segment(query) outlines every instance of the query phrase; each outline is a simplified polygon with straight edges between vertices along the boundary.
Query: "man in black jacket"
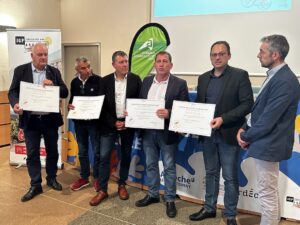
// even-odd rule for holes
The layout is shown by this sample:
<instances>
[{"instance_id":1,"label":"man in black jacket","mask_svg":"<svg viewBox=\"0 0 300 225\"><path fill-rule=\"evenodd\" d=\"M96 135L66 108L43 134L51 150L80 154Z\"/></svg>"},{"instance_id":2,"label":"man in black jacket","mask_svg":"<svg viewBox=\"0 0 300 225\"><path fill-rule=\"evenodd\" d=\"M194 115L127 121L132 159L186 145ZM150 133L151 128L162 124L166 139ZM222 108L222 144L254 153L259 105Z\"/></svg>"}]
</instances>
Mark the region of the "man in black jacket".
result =
<instances>
[{"instance_id":1,"label":"man in black jacket","mask_svg":"<svg viewBox=\"0 0 300 225\"><path fill-rule=\"evenodd\" d=\"M93 176L94 177L93 184L94 187L97 192L100 190L98 178L99 176L99 147L100 136L99 125L99 119L85 120L81 120L73 119L75 129L76 137L78 145L78 153L80 165L80 174L81 178L73 182L70 186L71 189L75 191L79 190L89 185L90 167L89 157L88 153L89 147L89 138L91 141L94 155ZM91 69L90 62L87 58L83 57L76 58L75 68L77 72L77 76L71 81L70 94L71 92L68 109L73 110L76 108L72 104L74 96L96 96L103 95L103 87L102 82L103 82L101 77L92 73Z\"/></svg>"},{"instance_id":2,"label":"man in black jacket","mask_svg":"<svg viewBox=\"0 0 300 225\"><path fill-rule=\"evenodd\" d=\"M199 76L198 82L196 102L205 103L216 104L214 119L210 123L213 130L211 137L202 137L203 152L206 174L206 185L205 206L198 212L189 216L190 220L203 220L203 219L216 216L216 207L219 190L220 170L222 167L222 174L225 181L224 205L225 205L224 215L227 219L227 225L236 225L236 208L239 194L238 185L238 168L237 166L240 149L236 140L236 135L239 128L245 121L245 117L250 111L253 104L253 95L248 73L243 70L229 66L227 62L231 59L230 46L226 41L218 41L211 46L210 57L213 69Z\"/></svg>"},{"instance_id":3,"label":"man in black jacket","mask_svg":"<svg viewBox=\"0 0 300 225\"><path fill-rule=\"evenodd\" d=\"M48 60L48 47L40 42L32 47L31 58L32 58L32 62L17 67L14 71L13 79L8 93L9 101L15 113L20 114L19 124L20 128L24 129L26 147L27 151L27 157L26 162L31 182L30 181L31 186L29 190L21 199L22 202L29 201L37 195L43 192L41 184L42 180L41 175L40 148L41 135L44 138L47 156L46 159L47 185L58 191L62 191L62 186L57 182L56 178L58 157L59 157L57 144L58 138L58 130L59 126L63 125L63 120L60 113L50 113L25 111L19 106L20 83L22 81L49 86L59 86L59 90L60 98L66 98L68 94L68 90L61 77L59 70L47 64Z\"/></svg>"},{"instance_id":4,"label":"man in black jacket","mask_svg":"<svg viewBox=\"0 0 300 225\"><path fill-rule=\"evenodd\" d=\"M116 51L112 56L112 64L115 70L115 72L106 76L103 78L105 99L103 109L103 134L101 135L100 148L99 178L101 191L99 191L97 195L90 200L90 205L94 206L99 204L104 199L108 197L107 190L108 182L110 174L110 165L111 153L114 147L116 139L119 135L121 140L121 162L120 162L118 196L123 200L128 200L129 195L125 187L130 165L132 144L134 136L134 130L125 127L125 104L127 98L138 98L141 86L141 81L140 77L132 73L128 72L128 58L125 52L121 51Z\"/></svg>"},{"instance_id":5,"label":"man in black jacket","mask_svg":"<svg viewBox=\"0 0 300 225\"><path fill-rule=\"evenodd\" d=\"M162 51L156 54L154 65L156 71L156 75L149 76L144 79L141 90L140 98L152 100L162 100L166 102L164 108L158 109L156 113L158 117L164 120L164 130L148 129L142 131L143 147L145 154L146 162L147 184L149 188L147 195L134 203L138 207L145 207L153 203L157 203L160 201L159 196L160 180L159 167L158 165L160 156L161 154L164 170L163 174L164 180L164 198L166 202L166 213L168 217L172 218L177 215L177 210L175 205L176 189L176 153L178 149L179 138L179 134L171 131L169 131L169 125L172 107L174 100L181 101L189 101L188 89L186 81L171 74L171 70L173 66L171 54L165 51Z\"/></svg>"}]
</instances>

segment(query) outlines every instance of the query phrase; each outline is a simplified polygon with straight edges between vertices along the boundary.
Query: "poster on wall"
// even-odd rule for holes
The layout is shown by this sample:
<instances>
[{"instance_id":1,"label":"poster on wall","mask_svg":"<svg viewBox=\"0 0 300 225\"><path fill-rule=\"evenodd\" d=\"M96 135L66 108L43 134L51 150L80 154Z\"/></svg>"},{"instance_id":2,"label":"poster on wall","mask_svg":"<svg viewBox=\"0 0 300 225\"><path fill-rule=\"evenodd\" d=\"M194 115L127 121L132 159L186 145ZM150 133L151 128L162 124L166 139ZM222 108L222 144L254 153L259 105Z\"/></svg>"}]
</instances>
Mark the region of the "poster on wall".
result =
<instances>
[{"instance_id":1,"label":"poster on wall","mask_svg":"<svg viewBox=\"0 0 300 225\"><path fill-rule=\"evenodd\" d=\"M12 79L14 70L19 65L31 62L31 57L30 55L32 47L37 43L45 43L48 47L48 64L57 68L61 71L62 65L61 42L61 31L58 29L13 29L7 31L8 47L9 69L9 73L10 79ZM24 135L23 130L18 127L19 120L18 115L15 114L11 108L11 137L10 160L10 164L20 166L26 165L26 149ZM42 166L45 166L46 152L43 137L40 146L40 152L41 162ZM62 168L63 164L61 158L61 140L62 138L61 129L59 129L59 133L58 148L59 153L58 168Z\"/></svg>"}]
</instances>

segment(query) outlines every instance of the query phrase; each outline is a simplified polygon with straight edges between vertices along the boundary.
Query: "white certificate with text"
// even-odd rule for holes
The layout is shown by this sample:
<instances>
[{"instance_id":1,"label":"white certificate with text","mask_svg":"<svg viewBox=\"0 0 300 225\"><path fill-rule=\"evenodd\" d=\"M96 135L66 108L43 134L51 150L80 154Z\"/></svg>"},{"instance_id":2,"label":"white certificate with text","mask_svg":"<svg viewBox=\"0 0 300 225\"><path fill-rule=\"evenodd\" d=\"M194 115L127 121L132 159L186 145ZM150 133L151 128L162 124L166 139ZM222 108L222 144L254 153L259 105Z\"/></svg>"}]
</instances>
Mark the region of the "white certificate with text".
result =
<instances>
[{"instance_id":1,"label":"white certificate with text","mask_svg":"<svg viewBox=\"0 0 300 225\"><path fill-rule=\"evenodd\" d=\"M59 111L59 86L45 86L21 81L20 86L19 103L20 107L24 110L38 112L54 112L58 113Z\"/></svg>"},{"instance_id":2,"label":"white certificate with text","mask_svg":"<svg viewBox=\"0 0 300 225\"><path fill-rule=\"evenodd\" d=\"M204 136L211 136L211 131L212 129L210 125L211 120L214 118L215 104L209 104L189 102L179 101L174 101L173 104L171 117L170 121L169 130L177 132L184 133L199 135Z\"/></svg>"},{"instance_id":3,"label":"white certificate with text","mask_svg":"<svg viewBox=\"0 0 300 225\"><path fill-rule=\"evenodd\" d=\"M158 109L162 109L166 106L164 100L159 100L137 99L127 99L126 102L126 107L127 115L125 121L125 126L128 127L134 128L151 129L164 129L164 119L158 117L156 113Z\"/></svg>"},{"instance_id":4,"label":"white certificate with text","mask_svg":"<svg viewBox=\"0 0 300 225\"><path fill-rule=\"evenodd\" d=\"M106 96L103 95L99 96L74 96L72 103L72 104L75 108L73 110L69 110L69 112L67 118L70 119L78 119L83 120L98 119L100 116L101 110L103 105L104 97Z\"/></svg>"}]
</instances>

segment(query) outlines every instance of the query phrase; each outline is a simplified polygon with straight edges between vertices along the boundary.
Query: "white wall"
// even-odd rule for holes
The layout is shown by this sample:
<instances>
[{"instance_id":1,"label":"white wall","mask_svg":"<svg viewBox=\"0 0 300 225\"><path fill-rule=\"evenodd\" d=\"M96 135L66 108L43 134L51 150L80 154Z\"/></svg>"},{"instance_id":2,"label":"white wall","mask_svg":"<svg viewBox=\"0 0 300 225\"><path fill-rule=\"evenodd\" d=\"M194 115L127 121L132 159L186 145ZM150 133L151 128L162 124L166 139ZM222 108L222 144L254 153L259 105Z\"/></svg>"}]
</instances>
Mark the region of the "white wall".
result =
<instances>
[{"instance_id":1,"label":"white wall","mask_svg":"<svg viewBox=\"0 0 300 225\"><path fill-rule=\"evenodd\" d=\"M174 63L173 72L180 74L199 74L211 69L211 65L209 55L211 45L216 41L223 40L228 41L231 46L231 50L232 56L230 62L231 65L245 69L251 74L265 74L266 69L261 67L257 57L259 51L260 39L264 36L272 34L281 34L287 37L290 44L290 51L286 61L294 72L300 75L300 66L298 54L300 50L300 44L299 40L300 36L299 20L300 10L300 0L293 0L291 10L283 11L276 11L249 13L238 13L216 14L188 16L168 17L153 17L152 21L161 23L168 30L171 43L168 49L174 55ZM282 5L285 2L281 1Z\"/></svg>"},{"instance_id":2,"label":"white wall","mask_svg":"<svg viewBox=\"0 0 300 225\"><path fill-rule=\"evenodd\" d=\"M104 76L114 71L111 65L111 56L114 51L118 50L129 51L132 39L139 28L150 21L150 0L70 0L61 0L61 8L62 18L61 22L62 26L62 43L82 43L101 42L101 75Z\"/></svg>"},{"instance_id":3,"label":"white wall","mask_svg":"<svg viewBox=\"0 0 300 225\"><path fill-rule=\"evenodd\" d=\"M33 28L37 29L48 28L53 28L60 29L61 14L60 13L60 0L0 0L0 21L1 25L7 25L14 26L18 28ZM8 74L8 63L7 42L6 33L1 31L0 36L0 91L8 90L11 81L9 80L11 79Z\"/></svg>"}]
</instances>

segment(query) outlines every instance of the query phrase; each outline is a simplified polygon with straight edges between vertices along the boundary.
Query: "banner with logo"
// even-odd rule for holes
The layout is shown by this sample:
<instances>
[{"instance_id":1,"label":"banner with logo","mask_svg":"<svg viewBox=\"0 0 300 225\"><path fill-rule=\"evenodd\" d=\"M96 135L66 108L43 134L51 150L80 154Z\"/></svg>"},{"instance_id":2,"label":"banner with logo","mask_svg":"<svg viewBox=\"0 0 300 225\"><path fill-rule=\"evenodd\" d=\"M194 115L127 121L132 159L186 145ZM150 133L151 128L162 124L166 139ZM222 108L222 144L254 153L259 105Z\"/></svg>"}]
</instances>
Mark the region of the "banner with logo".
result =
<instances>
[{"instance_id":1,"label":"banner with logo","mask_svg":"<svg viewBox=\"0 0 300 225\"><path fill-rule=\"evenodd\" d=\"M197 136L189 136L182 139L180 143L176 157L176 165L177 177L176 181L177 187L177 194L194 199L204 201L205 197L205 171L203 157L203 150L201 144L199 144ZM300 220L300 175L299 171L300 157L300 102L299 102L296 120L295 138L292 157L288 160L280 162L279 188L279 192L281 213L281 217ZM240 155L238 172L239 174L239 197L238 208L252 212L260 213L259 195L257 189L256 172L253 158L247 156L245 151L241 151ZM147 181L145 161L145 156L142 147L142 140L136 137L133 144L131 165L129 173L129 181L147 186ZM224 205L224 181L221 177L219 190L218 205ZM162 161L159 161L160 176L162 188L164 184ZM190 96L191 101L194 101L196 94L194 91Z\"/></svg>"},{"instance_id":2,"label":"banner with logo","mask_svg":"<svg viewBox=\"0 0 300 225\"><path fill-rule=\"evenodd\" d=\"M56 29L15 29L11 30L8 30L7 34L8 38L8 46L9 68L9 75L12 80L14 69L19 65L31 62L31 57L30 55L32 46L37 43L45 43L48 47L48 64L53 66L57 68L61 71L62 66L61 45L61 34L60 30ZM19 120L18 115L14 114L13 110L11 108L11 141L10 160L10 164L15 165L21 166L26 165L26 149L23 130L18 127ZM42 138L40 148L41 161L43 167L45 165L46 152L45 149L44 140ZM58 167L61 168L62 166L61 155L61 128L59 131L59 137L58 146L59 154Z\"/></svg>"},{"instance_id":3,"label":"banner with logo","mask_svg":"<svg viewBox=\"0 0 300 225\"><path fill-rule=\"evenodd\" d=\"M157 23L149 23L140 28L134 37L130 48L129 59L130 71L134 73L139 75L142 79L150 73L152 69L154 61L155 55L160 51L165 50L170 43L169 36L165 28L161 25Z\"/></svg>"}]
</instances>

